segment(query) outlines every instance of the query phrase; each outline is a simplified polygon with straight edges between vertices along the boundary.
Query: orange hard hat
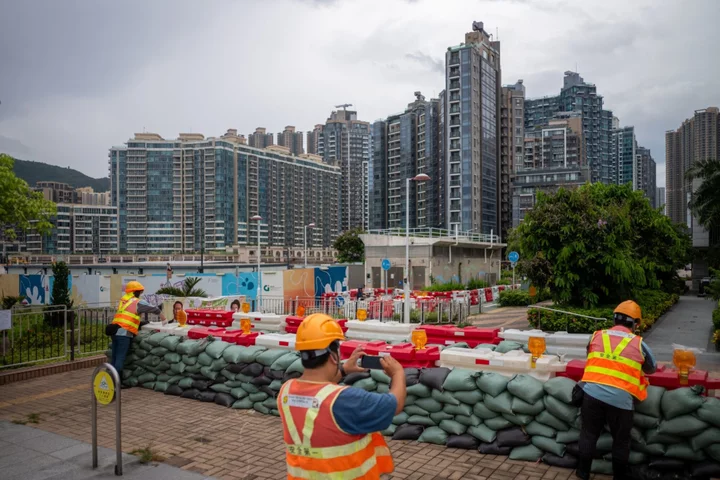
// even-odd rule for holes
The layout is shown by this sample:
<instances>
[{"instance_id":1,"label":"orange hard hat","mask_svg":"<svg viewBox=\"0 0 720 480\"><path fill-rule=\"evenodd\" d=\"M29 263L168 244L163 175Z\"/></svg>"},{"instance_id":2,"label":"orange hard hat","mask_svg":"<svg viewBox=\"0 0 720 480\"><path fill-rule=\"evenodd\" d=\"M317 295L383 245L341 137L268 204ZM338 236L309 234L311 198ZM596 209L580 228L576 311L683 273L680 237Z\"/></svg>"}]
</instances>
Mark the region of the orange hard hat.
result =
<instances>
[{"instance_id":1,"label":"orange hard hat","mask_svg":"<svg viewBox=\"0 0 720 480\"><path fill-rule=\"evenodd\" d=\"M301 323L297 330L295 348L299 351L321 351L326 349L335 341L341 341L345 339L342 329L338 323L333 318L325 314L318 313L307 316Z\"/></svg>"},{"instance_id":2,"label":"orange hard hat","mask_svg":"<svg viewBox=\"0 0 720 480\"><path fill-rule=\"evenodd\" d=\"M136 281L130 281L126 286L125 291L126 293L130 293L138 291L144 291L145 289L143 285L140 282Z\"/></svg>"},{"instance_id":3,"label":"orange hard hat","mask_svg":"<svg viewBox=\"0 0 720 480\"><path fill-rule=\"evenodd\" d=\"M641 307L635 302L631 300L627 300L619 304L613 312L617 314L622 314L633 319L638 323L641 319Z\"/></svg>"}]
</instances>

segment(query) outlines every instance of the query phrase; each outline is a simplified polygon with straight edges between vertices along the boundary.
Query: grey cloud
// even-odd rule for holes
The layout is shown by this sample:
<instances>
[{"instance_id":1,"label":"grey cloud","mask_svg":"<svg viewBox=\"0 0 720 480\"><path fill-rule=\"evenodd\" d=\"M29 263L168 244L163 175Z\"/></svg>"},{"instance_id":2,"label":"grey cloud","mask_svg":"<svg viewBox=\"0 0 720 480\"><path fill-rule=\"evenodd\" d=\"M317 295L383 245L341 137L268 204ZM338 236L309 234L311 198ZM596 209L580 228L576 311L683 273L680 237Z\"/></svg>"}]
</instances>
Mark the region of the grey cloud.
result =
<instances>
[{"instance_id":1,"label":"grey cloud","mask_svg":"<svg viewBox=\"0 0 720 480\"><path fill-rule=\"evenodd\" d=\"M415 61L424 66L430 70L439 73L443 74L445 67L444 60L436 59L429 55L419 51L405 55L405 58Z\"/></svg>"}]
</instances>

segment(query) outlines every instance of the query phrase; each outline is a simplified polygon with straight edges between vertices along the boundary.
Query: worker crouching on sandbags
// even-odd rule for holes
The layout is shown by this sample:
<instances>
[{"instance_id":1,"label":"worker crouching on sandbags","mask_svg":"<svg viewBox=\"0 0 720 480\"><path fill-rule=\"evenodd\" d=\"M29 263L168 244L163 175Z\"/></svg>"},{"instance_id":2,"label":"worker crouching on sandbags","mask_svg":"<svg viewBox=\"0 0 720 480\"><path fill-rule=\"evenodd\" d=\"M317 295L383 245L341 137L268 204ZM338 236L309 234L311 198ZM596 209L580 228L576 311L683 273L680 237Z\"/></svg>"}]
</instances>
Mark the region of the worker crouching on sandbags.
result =
<instances>
[{"instance_id":1,"label":"worker crouching on sandbags","mask_svg":"<svg viewBox=\"0 0 720 480\"><path fill-rule=\"evenodd\" d=\"M300 352L304 373L300 378L287 381L278 393L278 408L283 423L286 448L288 479L379 479L380 475L392 472L394 468L391 454L383 436L378 432L389 427L394 416L403 410L406 396L404 368L392 357L382 357L381 364L385 372L391 379L390 393L385 394L371 393L361 389L337 385L346 374L366 371L357 364L365 354L359 347L342 367L338 343L345 338L340 325L328 315L314 314L306 317L298 328L296 336L296 349Z\"/></svg>"},{"instance_id":2,"label":"worker crouching on sandbags","mask_svg":"<svg viewBox=\"0 0 720 480\"><path fill-rule=\"evenodd\" d=\"M597 441L607 422L613 439L612 459L613 475L615 479L628 479L628 460L630 452L631 432L633 424L633 397L642 402L647 396L647 388L648 382L644 375L654 373L656 369L656 361L649 347L640 338L631 332L641 320L641 307L633 301L624 301L614 311L614 327L608 330L595 331L588 346L588 358L579 389L573 392L574 401L581 403L581 432L578 446L580 454L576 475L582 479L589 479Z\"/></svg>"}]
</instances>

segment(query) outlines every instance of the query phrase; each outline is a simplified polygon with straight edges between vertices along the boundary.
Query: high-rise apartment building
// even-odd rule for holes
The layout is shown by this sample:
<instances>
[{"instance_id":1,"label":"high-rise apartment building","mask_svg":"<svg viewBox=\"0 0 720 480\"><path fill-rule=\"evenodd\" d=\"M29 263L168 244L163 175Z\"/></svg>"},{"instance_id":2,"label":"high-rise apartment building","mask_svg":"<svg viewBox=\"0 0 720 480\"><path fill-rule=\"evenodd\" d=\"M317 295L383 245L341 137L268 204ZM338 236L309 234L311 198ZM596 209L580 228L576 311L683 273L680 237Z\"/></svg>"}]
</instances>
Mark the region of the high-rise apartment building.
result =
<instances>
[{"instance_id":1,"label":"high-rise apartment building","mask_svg":"<svg viewBox=\"0 0 720 480\"><path fill-rule=\"evenodd\" d=\"M637 142L633 125L611 130L611 148L610 146L611 161L615 166L617 174L617 184L631 184L633 190L637 190L639 185L637 162L636 156Z\"/></svg>"},{"instance_id":2,"label":"high-rise apartment building","mask_svg":"<svg viewBox=\"0 0 720 480\"><path fill-rule=\"evenodd\" d=\"M357 119L357 112L345 109L333 111L323 127L318 140L318 153L328 165L339 167L342 174L342 179L339 202L336 206L340 213L339 219L339 228L341 232L364 227L366 217L365 208L368 192L368 179L366 174L370 157L370 123Z\"/></svg>"},{"instance_id":3,"label":"high-rise apartment building","mask_svg":"<svg viewBox=\"0 0 720 480\"><path fill-rule=\"evenodd\" d=\"M373 124L372 185L370 204L370 229L406 228L406 213L407 179L423 173L430 177L430 181L420 182L410 181L409 228L439 227L439 186L442 181L440 166L445 161L437 145L440 135L439 99L428 100L419 92L415 92L416 100L408 105L407 109L401 114L392 115L386 119L377 121Z\"/></svg>"},{"instance_id":4,"label":"high-rise apartment building","mask_svg":"<svg viewBox=\"0 0 720 480\"><path fill-rule=\"evenodd\" d=\"M248 135L247 144L252 147L259 148L265 148L269 146L274 145L274 139L272 133L267 133L266 128L262 127L257 127L255 132ZM237 138L245 138L241 136Z\"/></svg>"},{"instance_id":5,"label":"high-rise apartment building","mask_svg":"<svg viewBox=\"0 0 720 480\"><path fill-rule=\"evenodd\" d=\"M513 224L512 213L512 197L511 178L516 166L523 166L525 133L524 124L524 114L525 88L522 80L518 80L515 84L502 87L502 93L500 134L501 134L499 203L500 207L500 228L501 238L506 239L510 228Z\"/></svg>"},{"instance_id":6,"label":"high-rise apartment building","mask_svg":"<svg viewBox=\"0 0 720 480\"><path fill-rule=\"evenodd\" d=\"M295 126L286 126L284 131L277 134L277 145L285 147L294 155L300 155L304 153L303 142L303 132L296 132Z\"/></svg>"},{"instance_id":7,"label":"high-rise apartment building","mask_svg":"<svg viewBox=\"0 0 720 480\"><path fill-rule=\"evenodd\" d=\"M322 134L323 126L322 124L317 124L312 131L307 131L307 153L317 155L318 153L318 146L320 138Z\"/></svg>"},{"instance_id":8,"label":"high-rise apartment building","mask_svg":"<svg viewBox=\"0 0 720 480\"><path fill-rule=\"evenodd\" d=\"M649 200L652 207L655 208L657 204L656 199L656 163L652 157L650 150L639 145L636 150L636 159L638 184L637 189L643 191Z\"/></svg>"},{"instance_id":9,"label":"high-rise apartment building","mask_svg":"<svg viewBox=\"0 0 720 480\"><path fill-rule=\"evenodd\" d=\"M610 133L613 128L613 116L611 111L603 110L603 97L597 94L597 90L594 84L586 83L582 77L576 72L566 71L564 77L563 86L559 95L525 101L525 126L527 130L531 130L538 126L544 125L558 112L578 112L582 114L583 124L584 149L586 153L588 165L591 170L591 178L592 182L617 183L617 173L610 157Z\"/></svg>"},{"instance_id":10,"label":"high-rise apartment building","mask_svg":"<svg viewBox=\"0 0 720 480\"><path fill-rule=\"evenodd\" d=\"M457 46L449 47L446 53L446 95L445 127L447 132L446 151L446 171L447 223L449 228L465 231L473 230L482 234L499 233L500 214L498 202L498 192L500 153L499 117L501 89L500 42L494 41L481 22L473 22L473 31L465 34L465 42Z\"/></svg>"},{"instance_id":11,"label":"high-rise apartment building","mask_svg":"<svg viewBox=\"0 0 720 480\"><path fill-rule=\"evenodd\" d=\"M319 157L310 155L291 156L281 147L255 148L245 145L235 130L229 130L224 136L207 138L200 134L181 134L176 140L167 140L153 133L137 134L123 146L110 148L110 179L113 205L118 207L117 243L122 252L141 253L157 252L168 253L222 249L231 245L255 245L259 225L262 244L288 246L303 246L303 226L315 222L313 234L316 245L330 246L338 234L339 168L327 165ZM250 220L255 214L262 217L261 223Z\"/></svg>"},{"instance_id":12,"label":"high-rise apartment building","mask_svg":"<svg viewBox=\"0 0 720 480\"><path fill-rule=\"evenodd\" d=\"M43 194L44 198L55 203L67 203L69 204L76 203L77 197L76 189L69 185L61 182L44 181L36 182L36 186L32 189Z\"/></svg>"},{"instance_id":13,"label":"high-rise apartment building","mask_svg":"<svg viewBox=\"0 0 720 480\"><path fill-rule=\"evenodd\" d=\"M111 197L110 192L96 192L90 187L76 188L77 202L84 205L103 205L107 206L111 205Z\"/></svg>"},{"instance_id":14,"label":"high-rise apartment building","mask_svg":"<svg viewBox=\"0 0 720 480\"><path fill-rule=\"evenodd\" d=\"M657 208L663 208L662 212L667 215L665 195L666 195L666 187L657 187L656 190L655 202L654 207Z\"/></svg>"},{"instance_id":15,"label":"high-rise apartment building","mask_svg":"<svg viewBox=\"0 0 720 480\"><path fill-rule=\"evenodd\" d=\"M29 232L25 236L26 251L30 253L58 255L71 254L92 254L103 256L118 252L117 237L117 207L102 205L91 205L60 203L57 207L57 213L51 220L53 226L51 232L45 235Z\"/></svg>"}]
</instances>

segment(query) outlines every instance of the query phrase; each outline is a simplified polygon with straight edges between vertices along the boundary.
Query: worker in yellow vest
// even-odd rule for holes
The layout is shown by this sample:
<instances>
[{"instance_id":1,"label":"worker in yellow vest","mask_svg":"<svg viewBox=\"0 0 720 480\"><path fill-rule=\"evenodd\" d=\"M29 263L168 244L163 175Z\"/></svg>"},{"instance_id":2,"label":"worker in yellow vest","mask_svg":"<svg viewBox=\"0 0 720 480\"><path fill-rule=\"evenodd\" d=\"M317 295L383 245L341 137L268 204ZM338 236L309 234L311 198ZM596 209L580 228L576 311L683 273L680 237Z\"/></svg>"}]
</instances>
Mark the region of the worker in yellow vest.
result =
<instances>
[{"instance_id":1,"label":"worker in yellow vest","mask_svg":"<svg viewBox=\"0 0 720 480\"><path fill-rule=\"evenodd\" d=\"M160 307L153 306L139 298L144 291L143 285L136 281L131 281L126 285L125 294L120 300L117 311L111 324L106 330L107 334L112 336L112 356L111 363L120 375L122 371L126 356L134 337L139 331L141 324L148 323L141 320L141 315L147 313L159 315L162 322L166 323L166 319Z\"/></svg>"},{"instance_id":2,"label":"worker in yellow vest","mask_svg":"<svg viewBox=\"0 0 720 480\"><path fill-rule=\"evenodd\" d=\"M633 301L629 300L619 304L614 311L614 328L594 332L588 347L588 358L583 377L579 385L582 389L581 424L581 432L578 448L580 453L576 476L582 479L589 479L597 441L607 422L613 439L612 457L613 475L616 479L629 478L628 465L633 417L634 400L641 401L647 398L647 388L648 382L644 375L654 373L656 369L656 362L651 350L643 341L641 337L633 334L633 329L641 320L641 307Z\"/></svg>"},{"instance_id":3,"label":"worker in yellow vest","mask_svg":"<svg viewBox=\"0 0 720 480\"><path fill-rule=\"evenodd\" d=\"M392 357L383 357L380 362L385 372L391 379L390 392L383 394L373 393L357 388L337 385L346 374L366 371L358 365L364 353L359 347L343 366L340 359L339 342L345 339L340 325L328 315L315 314L307 316L299 327L296 336L296 350L300 351L304 372L299 379L290 380L283 385L278 396L278 408L283 422L288 476L289 480L310 479L314 480L335 479L379 479L381 474L393 472L393 461L388 447L380 431L389 427L394 416L403 410L406 396L405 374L402 366Z\"/></svg>"}]
</instances>

